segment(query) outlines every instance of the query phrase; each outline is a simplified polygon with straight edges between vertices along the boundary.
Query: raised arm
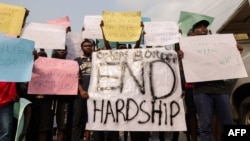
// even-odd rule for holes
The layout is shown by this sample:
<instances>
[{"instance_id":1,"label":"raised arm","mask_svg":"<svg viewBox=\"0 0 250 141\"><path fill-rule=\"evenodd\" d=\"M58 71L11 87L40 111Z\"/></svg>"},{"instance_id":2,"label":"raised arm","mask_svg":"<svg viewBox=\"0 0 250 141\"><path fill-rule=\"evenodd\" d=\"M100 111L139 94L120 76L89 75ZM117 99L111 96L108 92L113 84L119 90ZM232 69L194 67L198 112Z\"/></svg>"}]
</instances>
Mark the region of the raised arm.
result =
<instances>
[{"instance_id":1,"label":"raised arm","mask_svg":"<svg viewBox=\"0 0 250 141\"><path fill-rule=\"evenodd\" d=\"M107 50L111 50L112 49L109 43L106 39L103 31L104 22L102 20L100 26L101 27L103 38L105 47Z\"/></svg>"},{"instance_id":2,"label":"raised arm","mask_svg":"<svg viewBox=\"0 0 250 141\"><path fill-rule=\"evenodd\" d=\"M138 40L136 42L134 48L140 48L141 38L143 35L144 37L144 25L142 21L141 23L142 31L141 29L142 36L140 33L140 36Z\"/></svg>"}]
</instances>

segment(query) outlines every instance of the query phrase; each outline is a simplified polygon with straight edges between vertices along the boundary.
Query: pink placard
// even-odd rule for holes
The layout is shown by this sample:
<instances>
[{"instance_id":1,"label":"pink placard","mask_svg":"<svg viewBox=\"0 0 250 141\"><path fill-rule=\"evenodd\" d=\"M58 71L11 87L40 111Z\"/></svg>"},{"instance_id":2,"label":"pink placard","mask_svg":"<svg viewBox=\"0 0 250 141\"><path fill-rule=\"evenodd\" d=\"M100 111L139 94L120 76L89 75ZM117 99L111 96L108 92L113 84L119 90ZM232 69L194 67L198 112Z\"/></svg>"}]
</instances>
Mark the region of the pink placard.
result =
<instances>
[{"instance_id":1,"label":"pink placard","mask_svg":"<svg viewBox=\"0 0 250 141\"><path fill-rule=\"evenodd\" d=\"M70 26L70 21L68 16L64 16L66 17L58 18L60 19L51 20L46 23L51 24L58 24L56 25L60 24L58 25L64 25L66 27Z\"/></svg>"},{"instance_id":2,"label":"pink placard","mask_svg":"<svg viewBox=\"0 0 250 141\"><path fill-rule=\"evenodd\" d=\"M54 95L75 95L77 94L78 86L78 78L79 67L77 62L72 60L55 59L53 58L40 57L35 61L31 80L29 83L28 90L28 94L33 94Z\"/></svg>"}]
</instances>

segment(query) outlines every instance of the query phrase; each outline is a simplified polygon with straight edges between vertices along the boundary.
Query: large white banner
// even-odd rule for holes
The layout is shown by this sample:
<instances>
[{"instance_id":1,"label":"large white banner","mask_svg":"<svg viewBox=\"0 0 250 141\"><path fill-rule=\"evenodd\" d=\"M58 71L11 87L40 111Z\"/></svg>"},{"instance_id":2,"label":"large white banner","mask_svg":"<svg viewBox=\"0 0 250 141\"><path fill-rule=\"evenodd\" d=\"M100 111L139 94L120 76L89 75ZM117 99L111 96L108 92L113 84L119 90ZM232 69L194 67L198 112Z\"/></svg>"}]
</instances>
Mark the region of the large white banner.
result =
<instances>
[{"instance_id":1,"label":"large white banner","mask_svg":"<svg viewBox=\"0 0 250 141\"><path fill-rule=\"evenodd\" d=\"M88 111L88 118L87 129L92 130L108 130L131 131L182 131L186 130L185 115L181 93L182 93L179 72L179 67L176 52L172 50L167 50L163 48L143 48L145 49L111 50L104 50L92 53L92 74L89 88Z\"/></svg>"},{"instance_id":2,"label":"large white banner","mask_svg":"<svg viewBox=\"0 0 250 141\"><path fill-rule=\"evenodd\" d=\"M246 77L248 76L240 54L237 48L235 39L232 34L217 34L213 35L197 36L184 37L180 39L180 47L184 54L184 58L182 59L186 82L198 82L215 80L219 80L239 78Z\"/></svg>"}]
</instances>

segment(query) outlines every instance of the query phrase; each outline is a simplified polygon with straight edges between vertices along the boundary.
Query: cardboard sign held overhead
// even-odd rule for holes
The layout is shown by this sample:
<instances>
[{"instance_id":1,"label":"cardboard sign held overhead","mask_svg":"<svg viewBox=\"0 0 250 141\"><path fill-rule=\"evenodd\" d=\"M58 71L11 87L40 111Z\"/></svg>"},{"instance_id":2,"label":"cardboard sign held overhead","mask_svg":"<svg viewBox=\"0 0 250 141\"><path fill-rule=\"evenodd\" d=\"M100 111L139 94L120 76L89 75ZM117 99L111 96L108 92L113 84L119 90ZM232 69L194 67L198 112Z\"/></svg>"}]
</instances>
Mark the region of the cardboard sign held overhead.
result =
<instances>
[{"instance_id":1,"label":"cardboard sign held overhead","mask_svg":"<svg viewBox=\"0 0 250 141\"><path fill-rule=\"evenodd\" d=\"M102 18L102 16L100 15L95 15L93 16L85 16L84 19L84 31L82 31L82 36L83 40L84 38L99 39L103 39L102 31L100 26Z\"/></svg>"},{"instance_id":2,"label":"cardboard sign held overhead","mask_svg":"<svg viewBox=\"0 0 250 141\"><path fill-rule=\"evenodd\" d=\"M141 17L141 12L113 12L103 11L102 16L103 21L104 23L103 30L106 40L110 41L119 42L129 42L136 41L138 40L140 36L142 31L141 22L142 18Z\"/></svg>"},{"instance_id":3,"label":"cardboard sign held overhead","mask_svg":"<svg viewBox=\"0 0 250 141\"><path fill-rule=\"evenodd\" d=\"M144 30L146 34L144 35L145 41L145 45L150 46L161 46L173 44L179 42L179 38L181 37L177 23L173 22L145 22L144 25Z\"/></svg>"},{"instance_id":4,"label":"cardboard sign held overhead","mask_svg":"<svg viewBox=\"0 0 250 141\"><path fill-rule=\"evenodd\" d=\"M39 23L27 23L24 28L21 36L22 38L31 40L35 41L35 48L54 49L63 49L65 48L66 34L66 27L62 25L55 25Z\"/></svg>"},{"instance_id":5,"label":"cardboard sign held overhead","mask_svg":"<svg viewBox=\"0 0 250 141\"><path fill-rule=\"evenodd\" d=\"M17 6L6 4L0 3L0 32L3 32L9 34L16 35L20 35L22 27L25 14L26 11L24 7Z\"/></svg>"},{"instance_id":6,"label":"cardboard sign held overhead","mask_svg":"<svg viewBox=\"0 0 250 141\"><path fill-rule=\"evenodd\" d=\"M58 19L52 20L50 20L46 23L51 24L60 25L64 25L66 27L70 26L70 20L68 16L63 17Z\"/></svg>"}]
</instances>

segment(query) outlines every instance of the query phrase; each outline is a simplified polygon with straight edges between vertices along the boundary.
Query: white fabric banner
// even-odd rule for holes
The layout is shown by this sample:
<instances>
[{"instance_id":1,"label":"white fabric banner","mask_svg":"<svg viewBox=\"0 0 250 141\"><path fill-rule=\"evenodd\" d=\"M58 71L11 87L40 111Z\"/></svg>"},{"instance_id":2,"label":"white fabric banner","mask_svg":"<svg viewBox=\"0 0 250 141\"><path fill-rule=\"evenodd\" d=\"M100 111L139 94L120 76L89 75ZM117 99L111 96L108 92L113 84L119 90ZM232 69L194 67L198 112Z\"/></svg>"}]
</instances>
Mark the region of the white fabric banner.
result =
<instances>
[{"instance_id":1,"label":"white fabric banner","mask_svg":"<svg viewBox=\"0 0 250 141\"><path fill-rule=\"evenodd\" d=\"M182 91L181 87L179 67L176 52L172 50L167 50L164 48L143 48L145 49L104 50L92 53L92 74L89 88L88 111L88 118L87 129L92 130L108 130L131 131L182 131L186 130L185 115L183 104L183 100L181 96Z\"/></svg>"}]
</instances>

